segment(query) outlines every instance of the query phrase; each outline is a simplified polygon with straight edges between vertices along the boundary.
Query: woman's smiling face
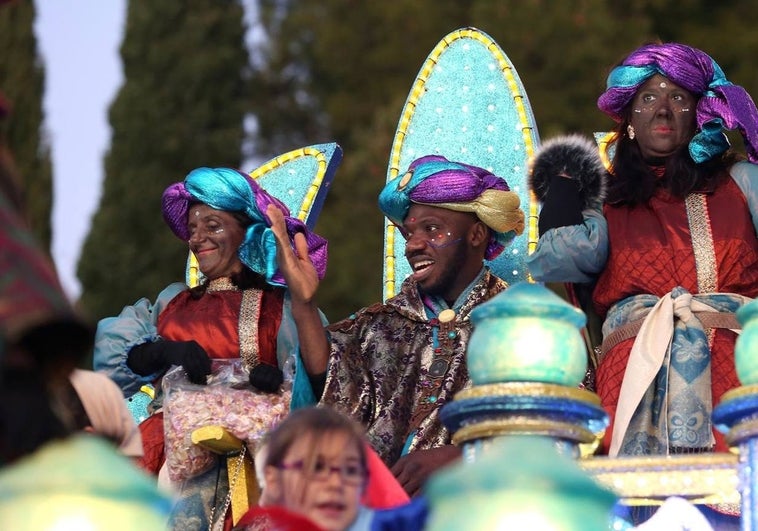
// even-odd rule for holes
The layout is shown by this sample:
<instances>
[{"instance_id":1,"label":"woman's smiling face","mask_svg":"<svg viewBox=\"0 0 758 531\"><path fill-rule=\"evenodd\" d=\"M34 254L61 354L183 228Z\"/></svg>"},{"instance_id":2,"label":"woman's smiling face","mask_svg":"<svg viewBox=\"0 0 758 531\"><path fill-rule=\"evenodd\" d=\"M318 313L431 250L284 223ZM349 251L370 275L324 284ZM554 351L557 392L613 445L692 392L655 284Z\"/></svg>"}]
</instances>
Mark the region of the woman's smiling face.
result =
<instances>
[{"instance_id":1,"label":"woman's smiling face","mask_svg":"<svg viewBox=\"0 0 758 531\"><path fill-rule=\"evenodd\" d=\"M200 271L210 280L229 276L240 271L243 266L238 256L238 250L244 239L245 230L232 213L214 209L204 204L194 204L189 208L188 217L189 247L197 258Z\"/></svg>"}]
</instances>

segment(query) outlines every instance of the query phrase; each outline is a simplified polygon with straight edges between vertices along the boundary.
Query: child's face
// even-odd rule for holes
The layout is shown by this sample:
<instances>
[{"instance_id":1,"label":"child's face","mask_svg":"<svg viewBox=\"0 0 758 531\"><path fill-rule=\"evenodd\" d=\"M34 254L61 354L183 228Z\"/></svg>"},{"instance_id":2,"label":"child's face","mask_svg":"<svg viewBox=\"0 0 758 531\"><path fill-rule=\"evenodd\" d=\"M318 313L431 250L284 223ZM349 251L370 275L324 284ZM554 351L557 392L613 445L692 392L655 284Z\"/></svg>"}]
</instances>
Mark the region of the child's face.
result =
<instances>
[{"instance_id":1,"label":"child's face","mask_svg":"<svg viewBox=\"0 0 758 531\"><path fill-rule=\"evenodd\" d=\"M365 475L357 444L348 434L342 433L327 434L314 444L312 437L301 437L293 443L279 468L267 467L266 474L266 493L272 503L302 514L327 531L342 531L352 524L358 513L360 499L365 482ZM308 468L311 456L315 456L313 468Z\"/></svg>"}]
</instances>

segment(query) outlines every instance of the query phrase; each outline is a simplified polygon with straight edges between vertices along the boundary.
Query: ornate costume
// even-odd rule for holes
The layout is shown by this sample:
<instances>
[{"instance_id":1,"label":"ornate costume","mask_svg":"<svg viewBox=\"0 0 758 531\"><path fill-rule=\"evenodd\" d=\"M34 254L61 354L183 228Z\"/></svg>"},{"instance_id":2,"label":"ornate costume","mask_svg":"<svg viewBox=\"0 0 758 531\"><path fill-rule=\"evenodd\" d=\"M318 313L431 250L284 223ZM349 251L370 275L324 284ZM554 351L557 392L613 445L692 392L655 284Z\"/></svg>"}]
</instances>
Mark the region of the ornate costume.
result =
<instances>
[{"instance_id":1,"label":"ornate costume","mask_svg":"<svg viewBox=\"0 0 758 531\"><path fill-rule=\"evenodd\" d=\"M671 448L692 449L712 447L710 412L725 392L739 385L734 366L733 355L736 333L730 329L740 328L732 313L758 293L758 239L744 196L731 178L711 194L693 194L685 200L676 200L661 194L651 199L649 208L605 208L609 238L614 244L595 291L594 299L603 316L610 305L603 332L603 355L597 371L597 390L605 407L615 413L633 339L623 339L624 326L630 331L634 322L644 318L663 297L670 293L673 314L677 321L673 326L672 352L664 363L670 371L656 375L659 387L668 383L672 416L668 439ZM667 453L640 423L624 446L624 453ZM665 433L666 414L646 420ZM644 399L650 411L654 411L655 398L651 387ZM727 447L716 431L718 451L726 451ZM758 179L758 167L745 165L745 170L753 173L753 179ZM643 233L633 227L646 227Z\"/></svg>"},{"instance_id":2,"label":"ornate costume","mask_svg":"<svg viewBox=\"0 0 758 531\"><path fill-rule=\"evenodd\" d=\"M438 409L453 398L456 393L471 384L465 362L465 351L472 329L468 316L471 309L505 289L507 284L485 269L454 304L455 319L448 323L439 323L440 307L424 299L411 279L404 280L400 293L383 304L375 304L328 328L331 340L331 352L326 387L321 401L341 410L366 426L368 439L385 462L390 466L404 453L418 449L428 449L450 443L450 436L438 418ZM444 357L449 365L435 376L431 373L435 360ZM442 329L448 337L440 337Z\"/></svg>"},{"instance_id":3,"label":"ornate costume","mask_svg":"<svg viewBox=\"0 0 758 531\"><path fill-rule=\"evenodd\" d=\"M370 443L388 466L392 466L400 456L415 450L426 450L450 444L450 437L438 417L437 410L470 383L465 357L471 326L468 317L471 309L505 289L507 285L483 266L450 306L440 294L434 296L423 292L412 277L404 281L398 294L383 303L375 304L328 328L331 347L326 385L321 401L341 409L364 425ZM452 161L436 154L413 160L405 174L388 182L379 196L379 206L390 221L400 227L408 219L412 203L474 214L489 230L483 251L484 258L493 260L524 227L524 213L519 207L519 199L503 179L482 168ZM438 236L436 223L430 223L427 229L434 237ZM441 249L447 246L426 242L424 248ZM434 253L425 262L434 263Z\"/></svg>"},{"instance_id":4,"label":"ornate costume","mask_svg":"<svg viewBox=\"0 0 758 531\"><path fill-rule=\"evenodd\" d=\"M551 229L543 235L535 252L528 260L532 274L540 281L591 282L593 273L599 274L593 298L596 311L604 319L602 352L598 361L596 386L604 406L613 417L634 341L641 331L642 321L665 295L672 312L669 324L673 350L660 363L669 370L648 375L649 385L654 377L662 384L668 381L675 386L684 378L697 387L697 400L689 393L690 405L678 404L677 411L686 412L688 416L673 419L682 429L669 431L667 442L649 434L632 436L621 453L666 453L666 448L699 448L711 446L710 411L724 392L739 385L734 369L733 352L736 335L731 329L740 327L732 315L747 299L758 294L758 227L758 196L753 188L758 181L758 165L739 163L732 168L732 177L712 194L693 194L688 202L659 194L651 200L649 207L604 207L604 217L598 211L585 211L585 224ZM647 420L656 425L665 422L666 414ZM692 208L688 218L687 202L703 205L701 209ZM654 393L646 387L647 400L652 408ZM692 223L700 223L698 231L689 231ZM716 449L726 450L721 441ZM668 345L664 338L663 353Z\"/></svg>"},{"instance_id":5,"label":"ornate costume","mask_svg":"<svg viewBox=\"0 0 758 531\"><path fill-rule=\"evenodd\" d=\"M190 203L202 203L216 210L244 215L244 235L236 255L245 267L266 280L242 290L228 277L209 279L201 292L193 292L183 283L171 284L160 293L154 304L145 298L125 308L119 316L100 320L96 336L94 367L108 374L128 396L147 383L158 383L166 370L165 361L157 372L136 374L130 362L134 349L147 345L197 343L210 359L241 359L250 371L263 364L294 371L291 408L315 402L305 369L299 361L297 335L284 282L276 266L276 245L266 213L267 206L274 205L286 214L287 234L304 233L310 256L322 277L326 266L326 241L308 230L303 222L289 216L286 206L263 190L249 175L227 168L199 168L190 173L184 181L170 186L163 194L163 216L174 233L185 241L190 238L187 215ZM226 473L211 471L192 478L182 486L181 502L173 516L172 527L179 529L207 529L210 519L207 508L218 506L216 487L226 492ZM140 424L145 452L142 462L143 467L157 474L165 460L163 414L158 411ZM160 394L155 406L160 405Z\"/></svg>"},{"instance_id":6,"label":"ornate costume","mask_svg":"<svg viewBox=\"0 0 758 531\"><path fill-rule=\"evenodd\" d=\"M739 385L732 360L738 324L733 313L758 293L758 166L739 161L713 186L703 191L696 189L680 199L660 186L643 204L627 204L621 197L600 207L584 209L582 223L558 225L546 230L528 261L534 279L549 282L595 283L592 303L604 321L596 384L602 403L611 416L612 428L606 440L610 454L660 454L727 449L711 422L711 411L725 391ZM659 73L696 96L696 131L688 146L689 158L700 164L720 156L730 147L722 129L737 128L743 135L750 161L758 161L758 112L745 90L728 82L719 66L704 52L679 44L643 45L610 73L607 91L598 99L599 108L620 122L629 111L629 105L643 82ZM622 140L628 144L634 140L634 129Z\"/></svg>"},{"instance_id":7,"label":"ornate costume","mask_svg":"<svg viewBox=\"0 0 758 531\"><path fill-rule=\"evenodd\" d=\"M285 367L286 362L297 363L297 332L289 310L289 303L283 288L264 291L253 289L242 291L232 285L227 278L210 282L208 292L199 299L192 298L185 284L176 282L163 290L153 304L145 298L124 309L119 316L103 319L98 326L96 343L95 368L105 373L118 384L127 396L145 384L155 382L160 374L141 376L133 372L126 364L127 354L131 347L160 338L181 341L191 338L198 342L213 359L226 359L255 357L262 362ZM144 467L156 472L163 460L162 420L158 417L141 423L145 451ZM304 369L297 370L293 390L293 407L315 402ZM147 427L152 423L156 423L154 430Z\"/></svg>"},{"instance_id":8,"label":"ornate costume","mask_svg":"<svg viewBox=\"0 0 758 531\"><path fill-rule=\"evenodd\" d=\"M331 346L326 385L322 401L344 411L366 427L369 441L388 467L409 451L431 449L450 443L449 435L438 418L437 410L470 383L465 361L465 351L471 331L468 315L472 308L506 288L506 283L482 267L450 307L441 294L432 295L422 292L413 277L404 280L399 293L385 302L365 308L353 316L328 328ZM482 168L448 160L441 156L423 156L411 163L406 173L388 182L379 197L379 206L392 223L402 227L413 203L474 214L489 230L483 251L484 258L492 259L498 256L512 239L524 230L524 216L518 196L510 190L505 180ZM435 223L429 223L428 231L437 236ZM435 249L433 241L424 246Z\"/></svg>"},{"instance_id":9,"label":"ornate costume","mask_svg":"<svg viewBox=\"0 0 758 531\"><path fill-rule=\"evenodd\" d=\"M276 288L266 291L257 289L241 290L233 285L227 277L211 281L206 293L199 299L193 298L185 283L174 283L164 289L153 304L146 298L140 299L135 305L124 308L119 316L103 319L98 325L95 362L96 368L108 374L122 389L126 395L136 392L142 385L153 382L158 375L142 376L134 373L126 364L126 354L133 346L160 338L180 341L195 339L213 359L254 358L262 362L284 366L287 359L297 351L297 334L289 312L289 304L284 289Z\"/></svg>"}]
</instances>

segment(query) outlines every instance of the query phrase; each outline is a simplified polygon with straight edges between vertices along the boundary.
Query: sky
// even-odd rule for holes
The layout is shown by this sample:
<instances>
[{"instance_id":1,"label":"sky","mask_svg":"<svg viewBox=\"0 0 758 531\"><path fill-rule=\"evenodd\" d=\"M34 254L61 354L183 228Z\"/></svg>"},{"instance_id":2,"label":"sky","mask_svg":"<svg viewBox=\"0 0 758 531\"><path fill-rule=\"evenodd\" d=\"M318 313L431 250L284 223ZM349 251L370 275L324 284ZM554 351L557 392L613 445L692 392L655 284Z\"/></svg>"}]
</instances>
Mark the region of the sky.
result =
<instances>
[{"instance_id":1,"label":"sky","mask_svg":"<svg viewBox=\"0 0 758 531\"><path fill-rule=\"evenodd\" d=\"M46 83L44 102L46 129L50 137L53 168L54 200L52 216L53 234L52 252L64 290L73 301L78 297L81 291L76 275L76 265L83 241L89 231L91 218L98 206L104 174L104 156L110 144L110 128L107 116L108 109L123 81L121 62L118 50L123 37L126 0L36 0L37 14L35 29L39 53L44 63Z\"/></svg>"}]
</instances>

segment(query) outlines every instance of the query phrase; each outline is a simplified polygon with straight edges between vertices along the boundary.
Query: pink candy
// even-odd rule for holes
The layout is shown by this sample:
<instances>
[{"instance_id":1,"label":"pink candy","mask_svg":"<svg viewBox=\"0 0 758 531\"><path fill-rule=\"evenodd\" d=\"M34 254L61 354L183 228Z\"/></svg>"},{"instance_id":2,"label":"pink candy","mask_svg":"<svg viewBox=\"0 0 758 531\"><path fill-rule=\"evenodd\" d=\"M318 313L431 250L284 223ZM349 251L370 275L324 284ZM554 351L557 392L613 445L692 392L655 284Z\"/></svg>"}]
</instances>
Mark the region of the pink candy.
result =
<instances>
[{"instance_id":1,"label":"pink candy","mask_svg":"<svg viewBox=\"0 0 758 531\"><path fill-rule=\"evenodd\" d=\"M169 389L164 405L164 424L167 470L172 481L182 481L210 469L214 464L216 455L192 443L191 434L195 429L210 425L222 425L237 437L246 442L250 451L254 452L259 441L288 414L292 391L269 394L246 389L237 389L221 385L197 386L187 385Z\"/></svg>"}]
</instances>

